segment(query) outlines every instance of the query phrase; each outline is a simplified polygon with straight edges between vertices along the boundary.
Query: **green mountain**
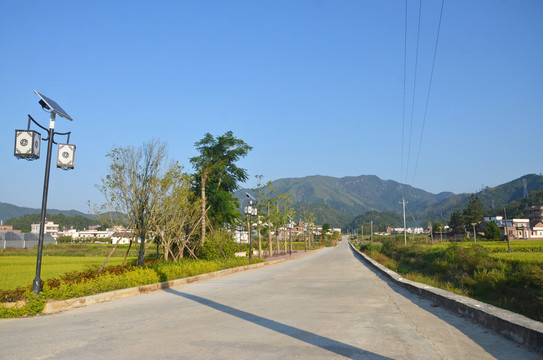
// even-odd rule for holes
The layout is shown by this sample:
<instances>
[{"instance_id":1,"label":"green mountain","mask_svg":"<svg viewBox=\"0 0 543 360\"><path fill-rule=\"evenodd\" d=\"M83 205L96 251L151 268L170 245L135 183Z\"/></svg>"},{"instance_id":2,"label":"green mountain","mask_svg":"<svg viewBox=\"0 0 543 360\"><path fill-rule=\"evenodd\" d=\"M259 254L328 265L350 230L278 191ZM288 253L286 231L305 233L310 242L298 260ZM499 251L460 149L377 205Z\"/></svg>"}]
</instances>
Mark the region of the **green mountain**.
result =
<instances>
[{"instance_id":1,"label":"green mountain","mask_svg":"<svg viewBox=\"0 0 543 360\"><path fill-rule=\"evenodd\" d=\"M376 176L370 175L340 178L319 175L300 178L286 178L273 181L272 186L276 188L278 193L289 193L298 218L302 204L316 215L317 223L327 222L335 226L350 228L362 223L372 221L362 217L353 219L370 211L388 213L381 216L384 223L395 226L403 226L403 221L397 215L402 213L402 197L406 200L406 216L409 226L426 226L428 221L448 223L451 213L469 202L470 194L454 194L450 192L435 194L390 180L383 180ZM543 176L531 174L492 188L486 187L477 193L486 210L502 208L513 201L524 197L525 183L527 192L543 189ZM235 194L242 206L246 204L245 192L251 191L243 188ZM373 212L372 216L377 217L377 213ZM372 220L377 223L376 219Z\"/></svg>"},{"instance_id":2,"label":"green mountain","mask_svg":"<svg viewBox=\"0 0 543 360\"><path fill-rule=\"evenodd\" d=\"M485 187L476 193L487 212L493 213L492 209L498 209L501 215L504 207L508 206L512 202L525 197L525 189L527 194L539 190L543 189L543 176L534 174L529 174L501 185L494 187ZM469 201L471 194L460 194L451 196L444 200L434 204L429 204L427 208L423 211L419 212L420 215L430 219L445 219L448 221L450 214L459 207L464 207ZM526 189L523 185L526 184Z\"/></svg>"},{"instance_id":3,"label":"green mountain","mask_svg":"<svg viewBox=\"0 0 543 360\"><path fill-rule=\"evenodd\" d=\"M28 214L41 214L41 209L34 208L22 207L6 203L0 202L0 218L4 223L8 220L14 218L18 218ZM63 214L66 216L83 216L89 218L94 218L94 216L89 214L84 213L76 210L67 210L47 209L47 214Z\"/></svg>"},{"instance_id":4,"label":"green mountain","mask_svg":"<svg viewBox=\"0 0 543 360\"><path fill-rule=\"evenodd\" d=\"M322 204L328 205L346 215L353 217L370 210L387 211L396 211L401 209L400 202L403 196L409 203L412 211L420 211L426 209L429 205L450 197L454 193L445 193L435 194L390 180L383 180L373 175L364 175L356 177L348 177L338 178L319 175L302 178L294 178L280 179L272 182L272 186L276 187L278 193L288 193L294 203Z\"/></svg>"}]
</instances>

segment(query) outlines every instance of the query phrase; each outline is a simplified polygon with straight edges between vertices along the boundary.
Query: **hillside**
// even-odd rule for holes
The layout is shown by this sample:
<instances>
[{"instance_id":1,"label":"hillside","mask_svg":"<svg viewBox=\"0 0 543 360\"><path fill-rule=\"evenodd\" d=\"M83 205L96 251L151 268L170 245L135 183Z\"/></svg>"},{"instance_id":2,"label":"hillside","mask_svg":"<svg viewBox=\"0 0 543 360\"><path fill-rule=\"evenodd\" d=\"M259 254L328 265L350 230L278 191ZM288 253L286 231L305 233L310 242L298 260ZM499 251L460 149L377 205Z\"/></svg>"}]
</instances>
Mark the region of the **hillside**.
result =
<instances>
[{"instance_id":1,"label":"hillside","mask_svg":"<svg viewBox=\"0 0 543 360\"><path fill-rule=\"evenodd\" d=\"M526 181L526 187L527 193L543 189L543 176L533 174L529 174L501 185L493 187L486 187L476 194L479 198L485 209L489 211L492 209L502 209L514 201L524 197L524 181ZM458 194L450 197L440 202L434 204L430 204L425 210L418 214L433 219L442 218L448 219L450 213L459 207L463 207L469 202L470 194Z\"/></svg>"},{"instance_id":2,"label":"hillside","mask_svg":"<svg viewBox=\"0 0 543 360\"><path fill-rule=\"evenodd\" d=\"M432 194L423 190L419 189L390 180L383 180L373 175L364 175L356 177L348 177L338 178L318 175L301 178L289 178L273 181L272 185L277 188L277 192L290 194L294 203L321 204L328 205L346 215L353 217L370 210L387 211L396 211L400 208L399 203L403 195L410 204L412 211L420 211L426 209L429 205L450 197L453 193Z\"/></svg>"},{"instance_id":3,"label":"hillside","mask_svg":"<svg viewBox=\"0 0 543 360\"><path fill-rule=\"evenodd\" d=\"M278 193L286 193L290 194L294 207L297 211L297 218L301 217L299 211L301 204L305 204L315 214L317 223L327 222L335 226L345 227L350 224L354 217L371 210L376 210L382 212L396 212L401 211L400 201L404 196L412 212L419 212L424 210L431 204L436 204L454 195L453 193L447 192L435 194L390 180L383 180L373 175L365 175L354 177L346 177L340 178L316 175L300 178L291 178L279 179L272 182L272 186L276 188ZM246 202L244 193L251 190L244 189L237 191L235 195L240 201L243 206Z\"/></svg>"},{"instance_id":4,"label":"hillside","mask_svg":"<svg viewBox=\"0 0 543 360\"><path fill-rule=\"evenodd\" d=\"M367 212L375 210L380 212L400 214L402 210L401 201L403 196L407 202L408 222L415 221L418 226L425 226L428 221L448 223L451 213L459 207L463 207L469 200L470 194L454 194L450 192L435 194L390 180L383 180L373 175L340 178L316 175L300 178L286 178L273 181L272 186L276 188L278 193L289 193L296 211L295 220L302 217L302 208L310 211L315 215L317 224L327 223L344 228L349 227L354 218ZM511 203L524 197L524 182L528 193L543 189L543 175L529 174L495 187L486 187L477 193L487 212L493 209L501 209ZM0 219L5 223L8 219L20 217L26 214L40 214L40 209L26 208L0 202ZM48 214L57 214L62 213L67 216L84 216L93 219L92 215L73 210L68 211L48 209ZM235 194L243 208L247 201L244 193L252 191L247 189L240 189ZM366 219L360 217L355 223ZM390 223L397 223L390 218Z\"/></svg>"},{"instance_id":5,"label":"hillside","mask_svg":"<svg viewBox=\"0 0 543 360\"><path fill-rule=\"evenodd\" d=\"M0 220L4 222L12 218L18 218L28 214L40 214L42 209L35 208L21 207L14 205L6 203L0 202ZM65 210L51 209L47 209L47 214L63 214L67 216L83 216L89 218L94 218L93 215L86 214L76 210Z\"/></svg>"},{"instance_id":6,"label":"hillside","mask_svg":"<svg viewBox=\"0 0 543 360\"><path fill-rule=\"evenodd\" d=\"M272 186L276 188L278 193L289 193L297 211L303 203L316 215L318 223L327 222L335 226L350 227L351 221L356 217L369 211L385 212L398 214L402 212L401 200L403 196L407 202L408 224L414 219L417 226L425 226L428 221L439 221L445 223L449 222L450 214L459 207L463 207L469 200L471 194L454 194L450 192L435 194L390 180L383 180L373 175L337 178L317 175L300 178L291 178L279 179L272 182ZM543 189L543 175L529 174L504 184L490 188L486 187L477 194L481 200L485 209L500 208L524 196L524 180L528 192ZM250 190L242 189L235 194L243 206L246 202L245 192ZM355 223L362 220L358 218Z\"/></svg>"}]
</instances>

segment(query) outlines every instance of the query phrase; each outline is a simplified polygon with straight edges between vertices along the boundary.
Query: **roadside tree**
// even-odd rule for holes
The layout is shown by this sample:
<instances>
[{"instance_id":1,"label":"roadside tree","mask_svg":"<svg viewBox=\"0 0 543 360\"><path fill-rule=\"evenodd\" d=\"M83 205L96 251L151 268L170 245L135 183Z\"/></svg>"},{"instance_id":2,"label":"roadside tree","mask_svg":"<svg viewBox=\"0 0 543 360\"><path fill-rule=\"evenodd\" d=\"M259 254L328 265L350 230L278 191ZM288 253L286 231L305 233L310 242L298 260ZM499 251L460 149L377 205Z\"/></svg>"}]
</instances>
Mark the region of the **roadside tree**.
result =
<instances>
[{"instance_id":1,"label":"roadside tree","mask_svg":"<svg viewBox=\"0 0 543 360\"><path fill-rule=\"evenodd\" d=\"M247 155L252 148L242 140L235 137L231 130L216 138L209 133L205 134L204 138L194 144L200 155L191 158L190 161L195 169L195 192L200 194L201 202L200 212L201 234L201 245L205 243L207 225L211 227L220 225L233 224L239 217L238 202L233 196L233 192L239 188L238 182L245 182L248 178L247 171L237 166L236 162ZM209 218L210 224L206 223Z\"/></svg>"},{"instance_id":2,"label":"roadside tree","mask_svg":"<svg viewBox=\"0 0 543 360\"><path fill-rule=\"evenodd\" d=\"M139 240L138 265L142 267L145 253L145 243L159 214L163 210L161 206L164 193L162 182L172 166L166 164L167 158L167 145L157 140L153 140L139 148L129 147L115 147L106 155L111 161L105 177L97 187L105 198L105 203L98 207L98 213L108 212L120 216L125 224L134 231L134 238Z\"/></svg>"}]
</instances>

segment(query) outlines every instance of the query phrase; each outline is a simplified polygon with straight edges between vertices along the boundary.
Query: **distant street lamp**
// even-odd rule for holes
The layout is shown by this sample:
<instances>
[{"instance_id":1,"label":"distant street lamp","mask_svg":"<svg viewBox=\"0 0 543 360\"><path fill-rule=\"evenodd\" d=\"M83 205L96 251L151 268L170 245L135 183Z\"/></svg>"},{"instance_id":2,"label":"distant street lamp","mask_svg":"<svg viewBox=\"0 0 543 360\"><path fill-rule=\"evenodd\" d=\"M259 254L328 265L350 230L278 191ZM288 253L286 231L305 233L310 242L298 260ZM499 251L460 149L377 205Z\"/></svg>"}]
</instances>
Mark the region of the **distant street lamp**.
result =
<instances>
[{"instance_id":1,"label":"distant street lamp","mask_svg":"<svg viewBox=\"0 0 543 360\"><path fill-rule=\"evenodd\" d=\"M15 143L14 156L20 159L33 160L39 159L41 134L35 131L30 130L31 121L39 127L48 133L48 137L43 141L48 141L48 146L44 182L41 211L36 270L36 274L32 288L34 293L38 294L42 291L41 270L41 265L45 228L45 221L48 191L52 145L53 143L57 144L54 140L55 135L67 136L67 140L66 144L58 144L57 167L65 170L74 169L75 145L69 145L69 139L71 132L63 133L54 132L56 114L73 122L73 119L54 101L36 91L34 91L40 98L39 103L44 110L49 110L50 114L49 130L38 123L28 114L28 125L27 130L15 130Z\"/></svg>"},{"instance_id":2,"label":"distant street lamp","mask_svg":"<svg viewBox=\"0 0 543 360\"><path fill-rule=\"evenodd\" d=\"M291 234L291 230L293 227L293 222L291 217L289 215L288 217L289 221L287 225L287 226L289 233L289 255L292 255L292 243Z\"/></svg>"},{"instance_id":3,"label":"distant street lamp","mask_svg":"<svg viewBox=\"0 0 543 360\"><path fill-rule=\"evenodd\" d=\"M246 193L246 196L249 197L249 205L244 207L244 212L247 217L248 221L248 230L249 252L249 259L252 259L252 250L251 229L251 217L253 216L257 216L257 208L253 205L253 201L254 199L250 194Z\"/></svg>"}]
</instances>

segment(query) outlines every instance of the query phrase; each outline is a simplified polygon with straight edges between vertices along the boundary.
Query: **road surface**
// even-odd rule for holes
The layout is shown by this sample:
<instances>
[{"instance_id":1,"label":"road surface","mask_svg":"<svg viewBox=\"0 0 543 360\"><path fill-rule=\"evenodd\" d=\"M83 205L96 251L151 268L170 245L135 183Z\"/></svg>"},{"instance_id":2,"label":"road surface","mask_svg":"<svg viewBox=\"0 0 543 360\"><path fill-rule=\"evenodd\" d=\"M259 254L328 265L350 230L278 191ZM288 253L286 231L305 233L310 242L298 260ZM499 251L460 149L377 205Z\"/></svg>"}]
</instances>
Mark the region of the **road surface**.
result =
<instances>
[{"instance_id":1,"label":"road surface","mask_svg":"<svg viewBox=\"0 0 543 360\"><path fill-rule=\"evenodd\" d=\"M72 310L59 314L32 318L0 320L0 359L281 359L541 359L538 355L453 314L382 279L357 259L344 241L334 248L327 248L299 259L161 291Z\"/></svg>"}]
</instances>

